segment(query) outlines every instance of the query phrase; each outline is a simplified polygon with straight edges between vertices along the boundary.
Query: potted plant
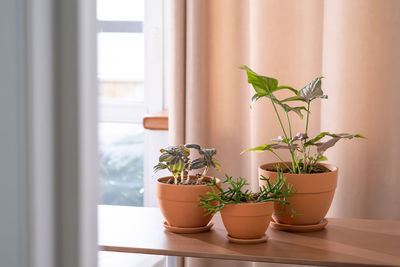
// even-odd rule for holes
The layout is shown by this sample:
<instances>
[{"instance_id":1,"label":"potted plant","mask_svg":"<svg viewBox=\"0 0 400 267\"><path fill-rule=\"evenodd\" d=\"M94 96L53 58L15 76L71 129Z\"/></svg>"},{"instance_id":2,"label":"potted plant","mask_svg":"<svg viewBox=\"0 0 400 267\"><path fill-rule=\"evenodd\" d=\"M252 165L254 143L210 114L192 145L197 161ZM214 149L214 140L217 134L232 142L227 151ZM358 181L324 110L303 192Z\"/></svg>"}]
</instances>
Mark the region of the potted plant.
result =
<instances>
[{"instance_id":1,"label":"potted plant","mask_svg":"<svg viewBox=\"0 0 400 267\"><path fill-rule=\"evenodd\" d=\"M341 139L364 138L361 134L336 133L322 132L310 139L308 130L310 114L311 102L317 99L326 99L327 95L323 93L321 86L322 77L317 77L299 91L289 86L279 85L277 79L259 75L246 66L239 67L246 71L249 82L255 90L251 105L259 99L266 99L271 102L283 134L273 139L273 142L245 150L244 152L251 151L269 151L276 156L280 161L259 166L259 175L274 178L279 177L274 165L283 168L288 183L293 184L297 194L291 199L291 203L299 216L292 217L287 211L281 212L283 208L281 204L275 204L275 211L272 218L278 223L272 225L284 230L299 231L308 231L322 229L328 223L324 218L330 207L337 184L338 168L334 165L320 163L327 160L324 154L327 149L333 146ZM291 121L288 113L295 113L302 120L304 111L306 118L304 132L292 134ZM292 161L284 161L275 151L279 149L287 150ZM280 100L273 93L283 90L289 91L293 96ZM282 109L287 125L278 111L278 106ZM289 106L290 102L302 103L297 106Z\"/></svg>"},{"instance_id":2,"label":"potted plant","mask_svg":"<svg viewBox=\"0 0 400 267\"><path fill-rule=\"evenodd\" d=\"M200 204L207 212L206 214L215 214L220 211L223 223L228 233L227 237L231 242L242 243L258 243L267 241L265 233L269 225L273 211L273 203L281 203L285 207L289 206L288 210L293 216L295 213L287 199L294 194L293 186L287 184L282 172L279 170L277 179L272 182L270 178L262 177L265 184L260 187L259 192L255 193L248 190L244 190L244 186L248 185L245 179L240 177L234 180L226 174L226 180L224 181L228 186L225 191L218 185L216 180L211 181L212 191L201 197Z\"/></svg>"},{"instance_id":3,"label":"potted plant","mask_svg":"<svg viewBox=\"0 0 400 267\"><path fill-rule=\"evenodd\" d=\"M181 233L193 233L207 231L212 227L212 223L209 224L212 215L204 216L204 210L198 206L199 196L205 194L212 189L208 186L213 183L213 179L207 175L207 171L211 168L218 170L221 168L219 163L214 157L216 153L216 149L207 149L195 144L186 144L186 145L166 147L160 150L161 154L159 158L159 162L154 168L154 173L165 168L173 175L159 178L156 185L158 202L162 213L166 221L164 223L165 228L171 231ZM199 157L192 160L190 157L191 150L198 151ZM215 184L220 184L220 179L215 179ZM196 170L200 170L202 173L192 173Z\"/></svg>"}]
</instances>

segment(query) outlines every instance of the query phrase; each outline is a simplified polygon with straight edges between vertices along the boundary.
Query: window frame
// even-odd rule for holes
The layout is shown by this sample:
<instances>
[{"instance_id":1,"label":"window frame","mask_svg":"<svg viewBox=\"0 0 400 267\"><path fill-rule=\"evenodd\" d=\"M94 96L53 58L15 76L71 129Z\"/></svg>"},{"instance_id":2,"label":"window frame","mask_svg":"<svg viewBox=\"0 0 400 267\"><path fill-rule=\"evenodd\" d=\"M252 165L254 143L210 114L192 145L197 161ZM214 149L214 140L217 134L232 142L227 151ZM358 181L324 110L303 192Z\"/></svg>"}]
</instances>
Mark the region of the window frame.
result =
<instances>
[{"instance_id":1,"label":"window frame","mask_svg":"<svg viewBox=\"0 0 400 267\"><path fill-rule=\"evenodd\" d=\"M144 21L131 21L97 20L97 26L98 32L120 32L125 33L144 32L144 63L144 102L128 101L120 100L122 101L99 100L99 123L107 122L110 123L114 122L119 123L130 123L141 124L145 114L151 113L155 113L167 108L167 96L163 86L164 82L164 53L163 49L164 43L163 13L164 2L161 0L144 0Z\"/></svg>"},{"instance_id":2,"label":"window frame","mask_svg":"<svg viewBox=\"0 0 400 267\"><path fill-rule=\"evenodd\" d=\"M150 113L156 113L168 108L167 95L164 86L164 0L144 0L144 4L145 11L143 24L145 56L144 65L144 102L120 101L115 101L99 100L99 123L127 123L142 124L144 115ZM159 148L167 145L168 139L168 131L156 131L144 130L144 144L145 148L144 155L144 206L157 206L154 183L155 177L153 177L151 171L154 164L154 160L158 158L158 154ZM126 23L117 25L116 21L101 21L100 27L105 27L123 30L121 27L125 27L129 28L137 27L137 22L131 20L132 24Z\"/></svg>"}]
</instances>

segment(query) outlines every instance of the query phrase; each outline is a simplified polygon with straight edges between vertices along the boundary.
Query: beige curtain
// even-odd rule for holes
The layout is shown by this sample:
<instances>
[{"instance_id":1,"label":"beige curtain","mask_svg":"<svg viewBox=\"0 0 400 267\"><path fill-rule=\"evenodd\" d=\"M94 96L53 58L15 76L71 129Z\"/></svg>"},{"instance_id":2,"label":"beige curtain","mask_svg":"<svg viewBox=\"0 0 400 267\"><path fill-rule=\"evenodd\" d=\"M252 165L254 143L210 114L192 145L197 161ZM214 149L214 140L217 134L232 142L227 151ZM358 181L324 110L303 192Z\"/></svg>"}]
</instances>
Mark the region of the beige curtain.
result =
<instances>
[{"instance_id":1,"label":"beige curtain","mask_svg":"<svg viewBox=\"0 0 400 267\"><path fill-rule=\"evenodd\" d=\"M400 74L400 0L295 0L289 1L267 0L167 0L166 4L166 54L165 85L169 92L170 144L195 142L204 146L217 148L217 155L223 166L223 173L212 173L221 177L224 173L248 178L253 189L257 189L257 167L262 163L276 160L273 155L267 153L249 153L241 156L239 152L250 147L266 143L281 133L272 108L267 101L259 101L250 111L249 106L252 90L247 82L245 73L237 68L245 63L259 73L278 78L281 83L300 89L316 76L324 75L323 88L330 98L313 104L311 112L311 136L322 131L361 133L367 136L367 140L343 141L327 153L330 162L339 166L340 176L335 199L328 216L385 219L400 219L400 178L398 173L400 145L400 112L397 105L400 94L398 78ZM295 131L304 131L304 120L294 125ZM206 261L197 266L213 266L211 261ZM240 263L229 262L229 266L247 266ZM214 262L215 266L223 264Z\"/></svg>"}]
</instances>

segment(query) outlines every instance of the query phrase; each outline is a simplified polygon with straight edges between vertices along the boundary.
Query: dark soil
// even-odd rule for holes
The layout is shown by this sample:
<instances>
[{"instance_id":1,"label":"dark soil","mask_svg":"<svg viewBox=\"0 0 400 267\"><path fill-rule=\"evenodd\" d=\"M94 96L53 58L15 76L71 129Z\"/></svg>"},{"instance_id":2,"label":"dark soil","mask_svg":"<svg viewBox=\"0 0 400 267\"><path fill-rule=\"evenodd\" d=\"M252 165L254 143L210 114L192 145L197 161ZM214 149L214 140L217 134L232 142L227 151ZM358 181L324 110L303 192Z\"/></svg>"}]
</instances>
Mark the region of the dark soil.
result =
<instances>
[{"instance_id":1,"label":"dark soil","mask_svg":"<svg viewBox=\"0 0 400 267\"><path fill-rule=\"evenodd\" d=\"M203 181L199 183L197 179L190 179L188 183L186 183L186 179L185 178L183 184L182 182L179 178L178 181L177 185L207 185L211 185L211 181L209 180L203 179ZM162 183L169 184L174 184L174 178L171 178L167 181L162 181Z\"/></svg>"},{"instance_id":2,"label":"dark soil","mask_svg":"<svg viewBox=\"0 0 400 267\"><path fill-rule=\"evenodd\" d=\"M317 165L319 166L315 166L313 170L312 169L311 174L320 173L324 173L329 172L331 171L327 168L323 166ZM276 169L273 167L266 169L267 171L276 172ZM291 172L287 169L282 169L283 173L289 173Z\"/></svg>"}]
</instances>

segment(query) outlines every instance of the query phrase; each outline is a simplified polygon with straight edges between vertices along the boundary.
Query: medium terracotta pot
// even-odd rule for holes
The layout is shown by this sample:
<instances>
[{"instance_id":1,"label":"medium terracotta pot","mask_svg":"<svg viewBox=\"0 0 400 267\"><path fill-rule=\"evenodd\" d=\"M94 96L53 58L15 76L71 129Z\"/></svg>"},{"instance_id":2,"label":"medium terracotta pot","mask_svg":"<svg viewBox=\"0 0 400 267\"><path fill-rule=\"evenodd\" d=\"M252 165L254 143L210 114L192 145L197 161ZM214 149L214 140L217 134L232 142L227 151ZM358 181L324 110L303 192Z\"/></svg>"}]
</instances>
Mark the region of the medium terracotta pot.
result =
<instances>
[{"instance_id":1,"label":"medium terracotta pot","mask_svg":"<svg viewBox=\"0 0 400 267\"><path fill-rule=\"evenodd\" d=\"M269 225L273 211L273 202L262 202L260 203L249 203L229 204L224 207L221 211L221 216L225 227L228 233L232 237L242 239L254 239L261 238L266 231Z\"/></svg>"},{"instance_id":2,"label":"medium terracotta pot","mask_svg":"<svg viewBox=\"0 0 400 267\"><path fill-rule=\"evenodd\" d=\"M205 212L203 207L199 207L199 195L206 196L206 193L212 191L210 186L206 185L179 185L162 183L162 181L168 181L172 176L159 178L156 185L158 202L161 211L165 219L170 226L186 228L199 227L207 226L213 216L204 216ZM221 185L220 179L217 179L217 184ZM211 180L211 177L206 177L203 179ZM196 179L195 175L190 178Z\"/></svg>"},{"instance_id":3,"label":"medium terracotta pot","mask_svg":"<svg viewBox=\"0 0 400 267\"><path fill-rule=\"evenodd\" d=\"M330 172L310 174L298 174L284 173L283 176L286 177L286 182L293 185L294 189L296 190L296 194L288 199L298 216L291 217L291 213L288 206L285 207L285 210L282 214L283 205L279 203L275 203L273 217L276 222L283 224L288 224L307 225L320 223L327 213L332 202L337 184L338 172L338 168L334 165L322 163L318 165L328 168ZM266 169L274 168L274 166L278 164L282 167L282 163L270 163L259 166L259 177L263 176L267 178L269 177L273 180L277 178L278 173L273 171L267 171ZM260 185L265 185L265 181L260 180ZM286 164L291 164L291 162Z\"/></svg>"}]
</instances>

